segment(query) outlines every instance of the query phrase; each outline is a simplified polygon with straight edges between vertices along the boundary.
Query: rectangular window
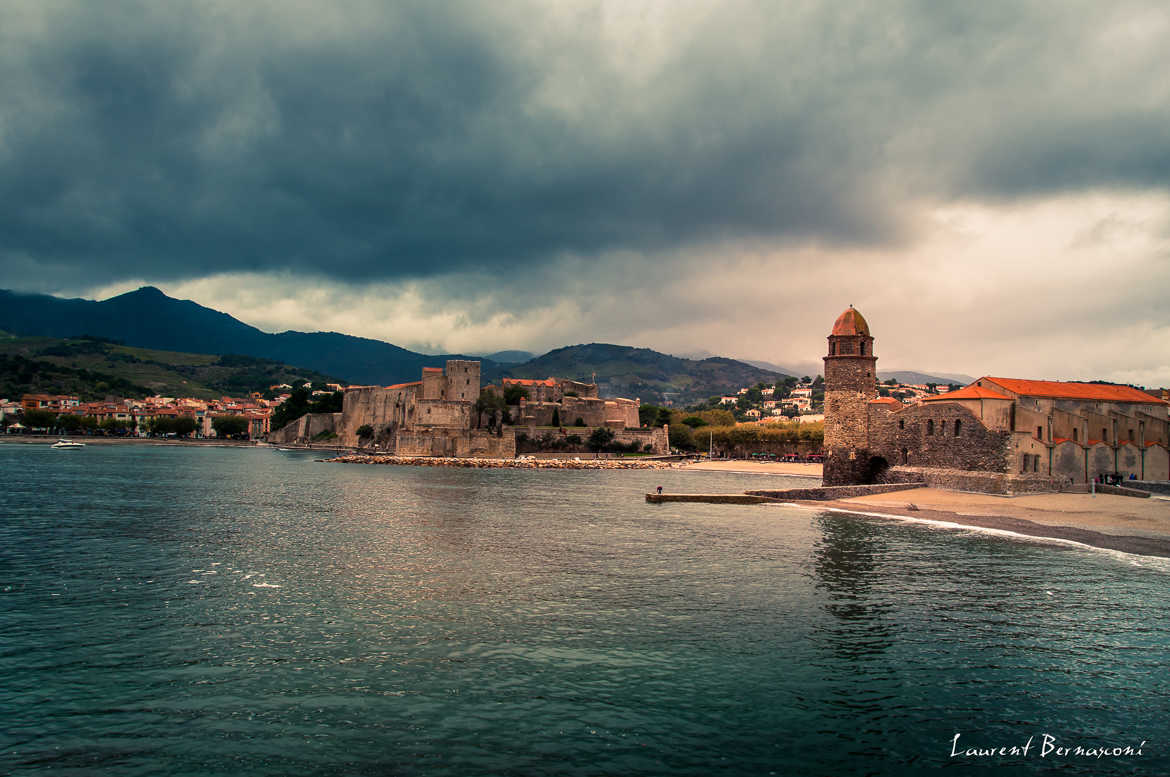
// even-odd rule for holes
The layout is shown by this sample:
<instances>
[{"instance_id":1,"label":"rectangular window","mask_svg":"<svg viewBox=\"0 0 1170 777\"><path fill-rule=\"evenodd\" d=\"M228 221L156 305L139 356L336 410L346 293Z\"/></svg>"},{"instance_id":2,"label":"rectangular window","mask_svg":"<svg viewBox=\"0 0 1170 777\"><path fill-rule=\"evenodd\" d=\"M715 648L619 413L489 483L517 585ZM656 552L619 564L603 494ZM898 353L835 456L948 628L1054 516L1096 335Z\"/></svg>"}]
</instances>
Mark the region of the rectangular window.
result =
<instances>
[{"instance_id":1,"label":"rectangular window","mask_svg":"<svg viewBox=\"0 0 1170 777\"><path fill-rule=\"evenodd\" d=\"M1036 437L1039 441L1043 439L1042 432L1042 427L1038 426L1036 429Z\"/></svg>"}]
</instances>

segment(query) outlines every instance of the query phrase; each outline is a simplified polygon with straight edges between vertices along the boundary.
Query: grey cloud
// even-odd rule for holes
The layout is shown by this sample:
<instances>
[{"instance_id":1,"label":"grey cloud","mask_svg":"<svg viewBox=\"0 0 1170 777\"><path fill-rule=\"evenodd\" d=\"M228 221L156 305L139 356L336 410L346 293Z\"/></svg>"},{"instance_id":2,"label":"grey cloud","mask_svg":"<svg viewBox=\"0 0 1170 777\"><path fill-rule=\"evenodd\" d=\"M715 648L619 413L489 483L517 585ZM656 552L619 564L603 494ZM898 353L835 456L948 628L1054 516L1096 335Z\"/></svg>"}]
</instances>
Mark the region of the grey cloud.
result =
<instances>
[{"instance_id":1,"label":"grey cloud","mask_svg":"<svg viewBox=\"0 0 1170 777\"><path fill-rule=\"evenodd\" d=\"M586 257L627 249L666 257L687 247L733 237L816 241L832 244L887 244L907 237L903 202L923 197L1008 196L1099 186L1167 187L1167 103L1150 98L1170 63L1162 50L1120 68L1075 54L1096 45L1099 30L1144 6L897 3L851 8L837 4L724 2L674 25L655 48L636 35L613 42L600 12L588 5L566 23L540 3L256 4L0 2L0 82L6 84L0 117L0 259L10 276L31 257L65 277L97 282L124 278L181 279L228 271L294 271L357 281L470 272L502 277L570 255Z\"/></svg>"}]
</instances>

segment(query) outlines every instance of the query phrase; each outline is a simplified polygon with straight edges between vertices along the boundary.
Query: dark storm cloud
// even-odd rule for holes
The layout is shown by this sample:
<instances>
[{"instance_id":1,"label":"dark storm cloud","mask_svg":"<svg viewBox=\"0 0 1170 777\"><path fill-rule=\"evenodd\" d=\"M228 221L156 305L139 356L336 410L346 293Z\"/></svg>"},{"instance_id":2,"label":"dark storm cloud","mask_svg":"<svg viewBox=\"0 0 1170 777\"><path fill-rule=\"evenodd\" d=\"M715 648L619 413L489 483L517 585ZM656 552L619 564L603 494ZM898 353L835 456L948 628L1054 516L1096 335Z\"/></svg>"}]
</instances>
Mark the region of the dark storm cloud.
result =
<instances>
[{"instance_id":1,"label":"dark storm cloud","mask_svg":"<svg viewBox=\"0 0 1170 777\"><path fill-rule=\"evenodd\" d=\"M860 9L831 4L718 3L705 10L675 4L647 23L634 2L551 14L543 4L453 3L343 4L5 3L0 0L0 84L0 258L10 274L38 269L80 280L191 278L222 271L293 270L353 280L418 276L465 270L505 273L559 256L629 249L659 253L729 237L804 239L847 244L887 243L904 237L903 205L907 199L1040 193L1103 185L1167 188L1167 54L1142 36L1166 21L1158 6L977 4L894 3Z\"/></svg>"}]
</instances>

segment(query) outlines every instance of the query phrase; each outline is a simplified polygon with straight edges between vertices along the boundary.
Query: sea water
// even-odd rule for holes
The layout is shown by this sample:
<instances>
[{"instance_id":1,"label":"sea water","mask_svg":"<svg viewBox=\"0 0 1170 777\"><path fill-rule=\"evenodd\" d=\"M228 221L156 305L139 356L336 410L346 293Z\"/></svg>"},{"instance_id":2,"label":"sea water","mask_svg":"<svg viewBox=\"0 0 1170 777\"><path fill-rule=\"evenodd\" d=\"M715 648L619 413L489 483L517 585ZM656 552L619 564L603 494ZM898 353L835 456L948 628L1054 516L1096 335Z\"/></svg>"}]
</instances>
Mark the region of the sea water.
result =
<instances>
[{"instance_id":1,"label":"sea water","mask_svg":"<svg viewBox=\"0 0 1170 777\"><path fill-rule=\"evenodd\" d=\"M8 443L0 454L0 773L19 775L801 775L904 774L1156 774L1170 772L1170 565L1163 560L887 519L771 505L645 504L647 491L727 492L807 484L788 477L676 471L467 470L318 463L316 453L120 444L69 451ZM1128 748L1132 754L1088 754L1087 748Z\"/></svg>"}]
</instances>

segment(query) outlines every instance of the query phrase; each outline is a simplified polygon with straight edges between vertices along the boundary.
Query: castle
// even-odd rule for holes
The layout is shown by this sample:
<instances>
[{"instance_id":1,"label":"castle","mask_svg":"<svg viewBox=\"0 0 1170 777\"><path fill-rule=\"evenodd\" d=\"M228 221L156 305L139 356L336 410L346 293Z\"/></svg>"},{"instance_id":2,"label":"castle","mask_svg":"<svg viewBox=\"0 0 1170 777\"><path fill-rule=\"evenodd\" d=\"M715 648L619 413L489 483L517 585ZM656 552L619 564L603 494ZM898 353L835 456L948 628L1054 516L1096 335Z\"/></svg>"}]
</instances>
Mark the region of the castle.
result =
<instances>
[{"instance_id":1,"label":"castle","mask_svg":"<svg viewBox=\"0 0 1170 777\"><path fill-rule=\"evenodd\" d=\"M1129 386L984 377L959 390L929 398L913 406L878 396L874 339L863 316L851 306L838 317L830 333L824 371L825 381L824 484L829 485L865 484L886 480L923 480L932 486L999 493L1053 490L1113 473L1145 480L1170 479L1170 403Z\"/></svg>"},{"instance_id":2,"label":"castle","mask_svg":"<svg viewBox=\"0 0 1170 777\"><path fill-rule=\"evenodd\" d=\"M607 427L613 429L632 429L640 426L639 413L640 401L622 398L600 399L598 385L551 377L543 380L502 378L502 389L519 388L528 396L522 398L512 423L518 426L566 426ZM485 390L494 390L495 386L488 386Z\"/></svg>"},{"instance_id":3,"label":"castle","mask_svg":"<svg viewBox=\"0 0 1170 777\"><path fill-rule=\"evenodd\" d=\"M383 452L406 456L511 458L516 455L516 426L526 426L529 437L533 437L538 426L563 426L608 427L617 431L615 442L640 442L657 453L668 452L667 429L639 429L638 400L599 398L597 385L550 378L543 380L503 379L503 388L520 387L527 396L521 399L509 426L500 425L492 429L481 428L477 402L481 396L481 363L469 360L447 360L445 368L423 367L420 380L388 386L351 386L345 390L341 413L306 414L269 435L269 441L283 444L308 442L333 435L331 442L347 447L372 446ZM486 386L485 391L501 391L493 386Z\"/></svg>"}]
</instances>

